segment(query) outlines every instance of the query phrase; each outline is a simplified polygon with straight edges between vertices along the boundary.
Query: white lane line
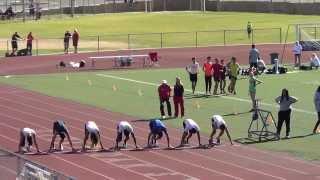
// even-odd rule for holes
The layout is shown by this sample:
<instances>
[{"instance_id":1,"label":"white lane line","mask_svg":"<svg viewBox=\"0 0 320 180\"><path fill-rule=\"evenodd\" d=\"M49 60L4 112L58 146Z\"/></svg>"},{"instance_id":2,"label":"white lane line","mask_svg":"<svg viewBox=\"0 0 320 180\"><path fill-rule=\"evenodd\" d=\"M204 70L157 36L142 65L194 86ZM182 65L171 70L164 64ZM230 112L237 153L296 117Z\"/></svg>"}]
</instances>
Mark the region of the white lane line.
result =
<instances>
[{"instance_id":1,"label":"white lane line","mask_svg":"<svg viewBox=\"0 0 320 180\"><path fill-rule=\"evenodd\" d=\"M104 74L96 74L96 76L104 77L109 78L121 80L135 83L147 85L154 86L159 86L159 84L148 82L137 80L126 78L124 78L116 76ZM249 103L252 103L251 100L245 99L229 96L219 96L222 98L232 100ZM317 115L315 114L317 113L306 110L295 108L293 108L291 109L297 112L306 113L306 114ZM261 104L265 106L274 107L278 107L278 106L273 104L265 103L262 102ZM195 91L197 92L195 93L204 94L204 92L199 91ZM189 89L185 89L185 91L191 92L193 91Z\"/></svg>"},{"instance_id":2,"label":"white lane line","mask_svg":"<svg viewBox=\"0 0 320 180\"><path fill-rule=\"evenodd\" d=\"M70 161L66 160L65 159L60 157L56 155L52 155L56 158L63 161L76 167L92 173L102 177L106 179L112 180L116 180L112 178L97 172L93 170L87 168L83 166L81 166L77 164ZM14 142L16 145L18 142L18 141L14 139L7 136L1 135L0 133L0 137L1 137L10 141ZM4 124L1 125L6 125L8 127L8 125ZM14 127L10 127L8 128L13 128Z\"/></svg>"},{"instance_id":3,"label":"white lane line","mask_svg":"<svg viewBox=\"0 0 320 180\"><path fill-rule=\"evenodd\" d=\"M132 170L123 168L116 163L108 163L108 162L101 159L98 159L89 155L87 156L101 161L102 161L111 165L139 175L144 176L147 178L151 179L155 179L153 177L149 177L142 173ZM161 169L164 169L171 172L179 174L184 174L179 172L153 163L143 160L139 159L129 155L124 155L123 153L123 155L131 158L138 161L154 165L154 167L157 167ZM50 122L52 121L49 118L37 115L27 112L11 108L12 107L5 107L5 108L18 112L32 116L42 119L45 119ZM19 118L18 118L8 115L1 113L0 112L0 116L4 116L8 118L14 119L22 122L31 124L35 126L38 126L42 128L47 129L47 127L37 124L36 124L32 122L28 122ZM43 112L50 112L43 109L34 107L35 106L28 106L31 108L37 109ZM70 128L72 128L76 129L80 131L83 131L83 129L73 126L69 125ZM107 139L108 139L112 141L114 140L109 137L107 137L103 135L100 136ZM82 122L79 120L66 115L63 115L75 120L75 121ZM194 178L194 177L187 175L183 175L189 178ZM5 126L7 124L1 123L0 124ZM109 129L115 131L115 129L111 129L109 126ZM4 106L0 105L0 107L3 107L4 109ZM218 173L219 175L219 171L214 173ZM46 140L44 139L40 137L41 139ZM29 105L23 104L27 106ZM57 113L51 112L55 114ZM220 173L223 174L225 173Z\"/></svg>"},{"instance_id":4,"label":"white lane line","mask_svg":"<svg viewBox=\"0 0 320 180\"><path fill-rule=\"evenodd\" d=\"M168 159L177 161L181 163L187 164L190 166L198 167L199 168L218 174L234 179L241 179L241 178L234 176L230 175L232 174L225 173L199 165L193 164L165 155L163 155L157 152L154 152L150 151L150 153L159 155ZM84 122L76 118L64 114L58 113L34 106L30 105L20 102L15 102L5 98L0 97L0 99L3 99L18 104L34 109L44 112L56 114L56 115L68 117L68 119L74 119L74 120L79 122L84 123ZM0 105L0 107L6 108L11 110L32 116L42 119L45 119L51 122L53 121L51 120L47 117L36 115L32 113L23 111L16 108L6 107L2 105ZM184 174L177 171L166 168L156 164L154 165L160 168L167 169L173 172L178 172L176 173ZM82 131L84 129L69 125L70 128L73 128ZM12 117L9 115L4 114L0 113L4 116L10 117L17 120L19 118ZM116 129L104 126L100 126L109 129L112 131L116 131ZM31 122L27 122L23 120L20 120L26 123L33 124L35 124ZM103 135L100 137L103 137L112 140L110 137L107 137ZM128 155L127 154L128 157L135 158L135 157ZM137 159L136 157L137 160L143 161L145 160ZM192 178L194 177L187 175L188 176ZM117 166L114 164L110 164L115 166ZM139 174L138 172L135 173ZM42 126L42 127L46 128L43 126Z\"/></svg>"},{"instance_id":5,"label":"white lane line","mask_svg":"<svg viewBox=\"0 0 320 180\"><path fill-rule=\"evenodd\" d=\"M206 159L217 161L221 163L224 163L238 168L245 169L245 170L257 173L268 176L274 177L278 177L278 179L282 179L282 177L276 176L260 171L244 167L237 165L233 163L228 163L218 160L210 158L208 158ZM28 106L32 108L37 109L44 112L50 112L46 110L45 110L41 108L38 108L34 106L25 104L21 102L20 103L16 102L14 102L25 106ZM196 153L186 151L188 153L193 155L200 156ZM32 100L32 98L20 97L23 99L28 99ZM12 101L5 98L1 98L0 96L0 99L4 99L10 101ZM115 130L107 127L105 128L107 128L113 131ZM139 129L140 129L147 131L141 128L139 128ZM160 154L158 155L162 156L164 155ZM52 113L56 114L55 112L51 112ZM107 120L112 122L112 120L108 120L110 119ZM47 103L42 102L42 103L47 104ZM7 108L11 109L12 108L6 107ZM74 119L73 116L72 119ZM206 168L205 168L206 170L208 169ZM35 99L34 101L36 101ZM1 108L1 104L0 106ZM66 114L65 116L67 116ZM102 127L104 127L103 125ZM279 167L278 165L277 167ZM202 157L203 159L203 156Z\"/></svg>"}]
</instances>

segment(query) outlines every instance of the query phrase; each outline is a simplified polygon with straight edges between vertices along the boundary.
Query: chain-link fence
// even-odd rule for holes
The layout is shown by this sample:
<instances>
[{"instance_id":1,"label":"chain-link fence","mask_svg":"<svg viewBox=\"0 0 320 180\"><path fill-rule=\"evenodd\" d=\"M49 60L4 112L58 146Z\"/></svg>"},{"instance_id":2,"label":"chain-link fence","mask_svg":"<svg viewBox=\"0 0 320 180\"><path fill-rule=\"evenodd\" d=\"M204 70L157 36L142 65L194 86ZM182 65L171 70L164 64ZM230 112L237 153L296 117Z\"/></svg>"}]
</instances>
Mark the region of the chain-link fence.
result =
<instances>
[{"instance_id":1,"label":"chain-link fence","mask_svg":"<svg viewBox=\"0 0 320 180\"><path fill-rule=\"evenodd\" d=\"M140 11L151 11L152 0L0 0L0 20L37 20L44 17L50 17L47 15L61 15L65 14L71 16L75 14L87 14L106 13L117 12Z\"/></svg>"},{"instance_id":2,"label":"chain-link fence","mask_svg":"<svg viewBox=\"0 0 320 180\"><path fill-rule=\"evenodd\" d=\"M64 175L48 168L44 166L33 162L21 156L2 149L0 149L0 178L4 180L14 179L19 180L71 180L75 180L75 178Z\"/></svg>"},{"instance_id":3,"label":"chain-link fence","mask_svg":"<svg viewBox=\"0 0 320 180\"><path fill-rule=\"evenodd\" d=\"M225 30L207 31L185 32L172 32L133 34L115 34L91 36L81 36L79 41L78 48L78 52L93 51L98 51L132 49L155 48L184 47L197 47L222 45L229 45L252 44L252 43L259 44L266 43L281 44L282 40L282 28L269 28L267 29L253 29L252 33L248 36L247 31L243 29L235 29ZM33 42L33 47L32 54L35 55L57 53L61 53L65 50L63 38L43 38L39 39L35 38ZM0 41L0 51L11 54L12 50L12 40L6 40L4 41ZM19 40L17 44L18 46L18 50L16 55L20 55L25 52L18 52L21 51L26 51L26 40ZM72 52L72 40L70 40L70 52Z\"/></svg>"}]
</instances>

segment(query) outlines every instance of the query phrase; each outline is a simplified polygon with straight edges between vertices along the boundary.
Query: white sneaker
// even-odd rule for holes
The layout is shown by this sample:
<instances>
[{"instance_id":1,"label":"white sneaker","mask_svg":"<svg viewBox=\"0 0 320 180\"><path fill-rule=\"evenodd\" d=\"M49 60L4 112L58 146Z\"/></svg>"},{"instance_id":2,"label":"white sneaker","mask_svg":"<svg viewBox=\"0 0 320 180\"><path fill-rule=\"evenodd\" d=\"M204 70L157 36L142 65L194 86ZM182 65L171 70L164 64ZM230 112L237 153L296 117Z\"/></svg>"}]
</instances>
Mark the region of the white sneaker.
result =
<instances>
[{"instance_id":1,"label":"white sneaker","mask_svg":"<svg viewBox=\"0 0 320 180\"><path fill-rule=\"evenodd\" d=\"M64 149L62 144L61 143L60 150L63 151L63 149Z\"/></svg>"},{"instance_id":2,"label":"white sneaker","mask_svg":"<svg viewBox=\"0 0 320 180\"><path fill-rule=\"evenodd\" d=\"M165 119L166 117L167 116L162 116L162 119Z\"/></svg>"}]
</instances>

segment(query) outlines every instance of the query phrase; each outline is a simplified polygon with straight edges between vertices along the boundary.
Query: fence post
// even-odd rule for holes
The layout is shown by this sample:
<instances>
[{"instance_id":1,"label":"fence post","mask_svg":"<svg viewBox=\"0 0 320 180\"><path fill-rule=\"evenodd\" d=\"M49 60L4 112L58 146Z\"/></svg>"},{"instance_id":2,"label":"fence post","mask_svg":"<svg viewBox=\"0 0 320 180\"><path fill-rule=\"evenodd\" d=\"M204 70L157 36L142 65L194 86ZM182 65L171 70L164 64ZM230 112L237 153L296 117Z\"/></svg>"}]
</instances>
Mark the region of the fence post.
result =
<instances>
[{"instance_id":1,"label":"fence post","mask_svg":"<svg viewBox=\"0 0 320 180\"><path fill-rule=\"evenodd\" d=\"M163 33L161 31L160 36L160 47L163 48Z\"/></svg>"},{"instance_id":2,"label":"fence post","mask_svg":"<svg viewBox=\"0 0 320 180\"><path fill-rule=\"evenodd\" d=\"M197 49L198 45L198 32L196 30L195 35L195 46Z\"/></svg>"},{"instance_id":3,"label":"fence post","mask_svg":"<svg viewBox=\"0 0 320 180\"><path fill-rule=\"evenodd\" d=\"M36 39L36 55L38 56L39 55L38 46L38 39Z\"/></svg>"},{"instance_id":4,"label":"fence post","mask_svg":"<svg viewBox=\"0 0 320 180\"><path fill-rule=\"evenodd\" d=\"M100 52L100 36L98 34L97 38L98 44L98 52Z\"/></svg>"},{"instance_id":5,"label":"fence post","mask_svg":"<svg viewBox=\"0 0 320 180\"><path fill-rule=\"evenodd\" d=\"M226 46L226 30L223 30L224 34L223 36L224 38L224 46Z\"/></svg>"},{"instance_id":6,"label":"fence post","mask_svg":"<svg viewBox=\"0 0 320 180\"><path fill-rule=\"evenodd\" d=\"M9 52L9 40L7 40L7 52Z\"/></svg>"},{"instance_id":7,"label":"fence post","mask_svg":"<svg viewBox=\"0 0 320 180\"><path fill-rule=\"evenodd\" d=\"M129 39L127 39L128 45L128 49L130 49L130 35L129 33L127 38Z\"/></svg>"},{"instance_id":8,"label":"fence post","mask_svg":"<svg viewBox=\"0 0 320 180\"><path fill-rule=\"evenodd\" d=\"M316 25L314 28L315 39L316 41Z\"/></svg>"},{"instance_id":9,"label":"fence post","mask_svg":"<svg viewBox=\"0 0 320 180\"><path fill-rule=\"evenodd\" d=\"M280 45L282 42L282 28L280 28Z\"/></svg>"},{"instance_id":10,"label":"fence post","mask_svg":"<svg viewBox=\"0 0 320 180\"><path fill-rule=\"evenodd\" d=\"M256 30L252 29L251 38L251 44L254 44L254 35L255 31Z\"/></svg>"}]
</instances>

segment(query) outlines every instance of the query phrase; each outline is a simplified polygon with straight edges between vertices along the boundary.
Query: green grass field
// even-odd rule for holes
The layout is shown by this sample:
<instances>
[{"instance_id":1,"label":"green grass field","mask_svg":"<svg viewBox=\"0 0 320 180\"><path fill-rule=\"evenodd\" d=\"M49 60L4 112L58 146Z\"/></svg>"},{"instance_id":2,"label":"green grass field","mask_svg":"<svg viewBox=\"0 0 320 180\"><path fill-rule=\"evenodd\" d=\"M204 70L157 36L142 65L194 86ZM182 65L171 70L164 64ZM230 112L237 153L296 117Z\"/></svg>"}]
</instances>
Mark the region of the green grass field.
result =
<instances>
[{"instance_id":1,"label":"green grass field","mask_svg":"<svg viewBox=\"0 0 320 180\"><path fill-rule=\"evenodd\" d=\"M38 43L39 53L47 53L49 49L53 52L62 51L63 47L62 39L65 31L78 28L81 36L79 47L83 50L96 50L98 45L98 34L100 37L100 50L120 49L124 49L128 48L128 42L130 48L147 48L194 46L197 44L199 46L218 45L227 44L249 44L252 42L248 38L245 30L247 21L252 21L254 28L282 28L282 41L284 41L288 25L298 23L311 23L320 21L320 16L291 15L277 14L251 13L225 12L208 12L204 13L200 12L156 12L154 13L122 13L112 14L88 15L79 16L74 18L66 17L62 18L59 16L38 21L32 21L12 23L2 23L0 30L0 50L6 50L7 45L6 40L10 38L13 32L18 31L21 35L25 36L29 31L33 31L35 37L40 39ZM254 41L257 43L280 43L280 31L276 29L273 30L259 30L255 31ZM295 35L292 27L289 32L289 41L293 41ZM225 29L229 30L236 29L243 29L243 31L221 31ZM200 32L196 35L195 31L216 31L214 32ZM184 33L171 33L173 32L186 32ZM25 46L25 41L20 46ZM129 38L127 34L131 34Z\"/></svg>"},{"instance_id":2,"label":"green grass field","mask_svg":"<svg viewBox=\"0 0 320 180\"><path fill-rule=\"evenodd\" d=\"M0 82L16 85L25 88L40 92L53 96L60 97L104 108L112 111L125 113L140 118L149 119L159 117L159 105L156 88L157 84L163 79L167 79L171 85L176 76L181 76L186 89L190 89L190 84L187 75L183 69L153 69L151 70L112 71L84 72L80 73L40 75L33 75L15 76L8 78L0 77ZM274 116L277 118L277 107L273 99L281 94L281 88L288 88L291 95L295 96L299 98L299 102L293 106L300 110L292 112L292 128L291 137L297 137L289 140L285 140L254 144L253 146L274 151L288 152L303 158L310 160L319 160L320 154L318 148L320 139L320 135L306 136L311 133L317 117L314 113L313 97L315 90L320 83L315 77L320 76L320 71L304 72L292 73L284 75L264 75L258 78L265 82L258 86L257 95L263 102L262 108L272 111ZM210 124L210 116L217 114L223 115L225 114L247 112L251 107L248 92L248 80L244 79L238 81L238 93L236 96L208 97L196 97L190 98L189 91L186 92L187 96L185 100L186 110L186 117L195 119L200 125L203 133L208 135L211 129ZM248 125L251 119L251 114L247 113L246 114L227 116L225 118L230 128L233 139L246 138ZM181 128L182 118L164 121L172 126ZM204 90L202 76L197 87L200 92ZM87 80L91 80L92 84L90 87ZM284 134L285 129L281 130Z\"/></svg>"}]
</instances>

